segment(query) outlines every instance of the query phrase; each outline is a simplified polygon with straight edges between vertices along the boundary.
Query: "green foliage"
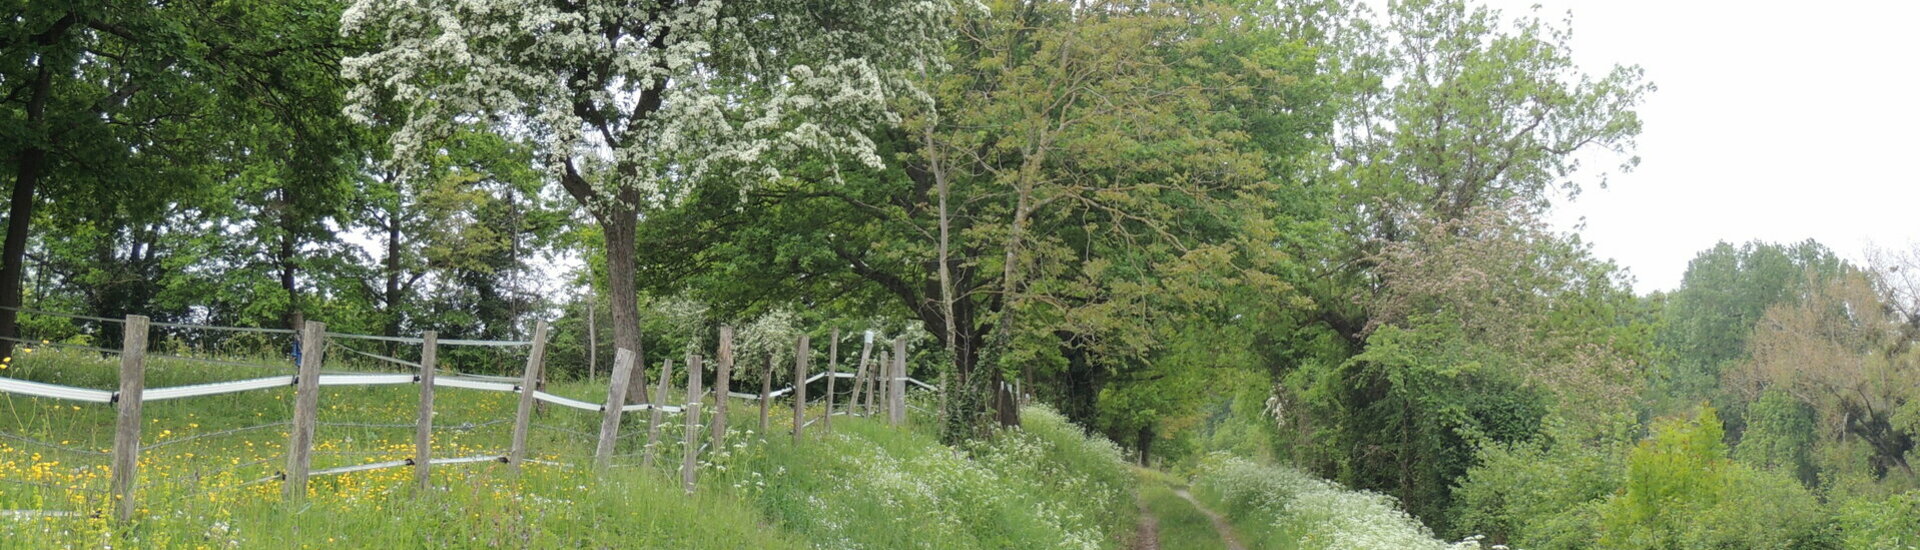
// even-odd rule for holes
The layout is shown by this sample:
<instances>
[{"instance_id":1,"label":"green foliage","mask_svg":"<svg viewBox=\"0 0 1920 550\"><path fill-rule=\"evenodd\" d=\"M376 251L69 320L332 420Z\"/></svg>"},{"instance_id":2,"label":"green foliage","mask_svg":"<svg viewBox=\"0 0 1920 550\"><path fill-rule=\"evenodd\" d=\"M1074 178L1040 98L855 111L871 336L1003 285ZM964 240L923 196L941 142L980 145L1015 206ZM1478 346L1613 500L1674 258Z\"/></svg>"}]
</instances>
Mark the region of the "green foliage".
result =
<instances>
[{"instance_id":1,"label":"green foliage","mask_svg":"<svg viewBox=\"0 0 1920 550\"><path fill-rule=\"evenodd\" d=\"M1701 399L1712 398L1722 407L1737 409L1738 404L1717 391L1721 375L1730 364L1747 357L1747 342L1757 322L1769 307L1792 301L1809 291L1808 285L1839 274L1848 268L1829 248L1810 240L1790 245L1753 241L1738 247L1722 242L1692 258L1679 287L1666 297L1665 322L1658 335L1659 344L1671 353L1669 360L1657 363L1651 378L1655 413L1666 413L1694 405Z\"/></svg>"},{"instance_id":2,"label":"green foliage","mask_svg":"<svg viewBox=\"0 0 1920 550\"><path fill-rule=\"evenodd\" d=\"M1900 550L1920 546L1920 490L1889 496L1884 500L1864 499L1853 499L1839 507L1838 522L1841 541L1846 548L1864 550Z\"/></svg>"},{"instance_id":3,"label":"green foliage","mask_svg":"<svg viewBox=\"0 0 1920 550\"><path fill-rule=\"evenodd\" d=\"M1734 457L1754 467L1778 471L1793 477L1811 487L1816 481L1812 451L1818 437L1813 409L1778 390L1768 390L1760 399L1748 405L1747 428L1734 451Z\"/></svg>"},{"instance_id":4,"label":"green foliage","mask_svg":"<svg viewBox=\"0 0 1920 550\"><path fill-rule=\"evenodd\" d=\"M1478 462L1461 480L1453 495L1457 498L1455 531L1485 535L1489 543L1506 544L1512 547L1545 550L1590 548L1595 542L1602 499L1622 489L1626 475L1625 455L1630 446L1628 436L1616 434L1585 435L1588 428L1557 419L1549 421L1548 436L1534 441L1483 447Z\"/></svg>"},{"instance_id":5,"label":"green foliage","mask_svg":"<svg viewBox=\"0 0 1920 550\"><path fill-rule=\"evenodd\" d=\"M1689 420L1664 419L1656 423L1652 437L1641 442L1627 457L1627 476L1623 492L1606 500L1600 507L1599 548L1709 549L1731 547L1789 549L1827 547L1830 543L1826 509L1810 492L1786 475L1749 468L1728 459L1721 422L1712 407L1703 407L1697 417Z\"/></svg>"},{"instance_id":6,"label":"green foliage","mask_svg":"<svg viewBox=\"0 0 1920 550\"><path fill-rule=\"evenodd\" d=\"M1524 441L1534 437L1547 410L1541 396L1523 388L1517 378L1475 359L1487 355L1448 328L1456 325L1441 321L1411 330L1388 326L1370 336L1367 350L1315 382L1307 397L1316 412L1339 420L1322 433L1341 482L1382 491L1397 497L1414 514L1447 533L1454 480L1473 467L1479 445Z\"/></svg>"}]
</instances>

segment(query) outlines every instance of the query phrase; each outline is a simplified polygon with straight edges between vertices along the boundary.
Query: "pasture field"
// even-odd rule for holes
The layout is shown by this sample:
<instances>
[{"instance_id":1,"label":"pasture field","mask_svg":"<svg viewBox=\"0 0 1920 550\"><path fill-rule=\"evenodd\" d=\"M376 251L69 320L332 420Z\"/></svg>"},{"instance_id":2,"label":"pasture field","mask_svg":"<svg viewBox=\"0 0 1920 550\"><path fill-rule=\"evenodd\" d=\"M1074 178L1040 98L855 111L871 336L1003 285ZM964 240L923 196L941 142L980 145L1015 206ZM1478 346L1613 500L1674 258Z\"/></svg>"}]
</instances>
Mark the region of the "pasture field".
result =
<instances>
[{"instance_id":1,"label":"pasture field","mask_svg":"<svg viewBox=\"0 0 1920 550\"><path fill-rule=\"evenodd\" d=\"M535 414L529 437L529 460L518 476L494 458L507 452L516 394L442 388L436 391L434 457L476 457L472 463L435 465L431 490L415 491L411 466L314 476L304 503L288 504L281 496L292 389L264 390L145 403L135 521L124 526L112 522L107 490L115 411L111 406L0 394L0 493L0 545L15 547L317 548L321 547L926 548L1114 548L1123 545L1133 516L1132 480L1112 443L1083 433L1046 409L1030 409L1025 427L961 450L938 444L930 419L914 412L907 427L890 427L879 419L836 417L831 435L815 422L799 444L781 426L791 426L791 404L771 406L772 434L761 433L757 403L735 399L725 441L703 443L697 488L690 495L680 488L681 418L670 414L662 423L656 464L643 466L648 414L625 414L612 468L596 469L590 464L600 415L553 405ZM410 458L418 385L322 387L312 471ZM17 354L0 376L97 389L114 389L118 359L95 353L44 348ZM147 387L164 387L275 375L253 367L150 357ZM558 381L545 391L590 402L604 400L606 382ZM329 357L328 369L372 370Z\"/></svg>"}]
</instances>

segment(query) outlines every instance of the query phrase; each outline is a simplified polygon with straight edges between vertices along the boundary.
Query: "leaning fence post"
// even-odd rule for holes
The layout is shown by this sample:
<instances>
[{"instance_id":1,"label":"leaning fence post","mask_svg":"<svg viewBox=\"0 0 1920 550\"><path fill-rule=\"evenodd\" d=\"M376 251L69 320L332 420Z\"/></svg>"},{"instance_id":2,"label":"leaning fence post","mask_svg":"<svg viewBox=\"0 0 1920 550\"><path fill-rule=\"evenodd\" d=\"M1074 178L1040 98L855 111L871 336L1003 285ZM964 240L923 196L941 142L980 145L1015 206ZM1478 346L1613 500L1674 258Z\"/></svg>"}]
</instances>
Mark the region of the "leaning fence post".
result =
<instances>
[{"instance_id":1,"label":"leaning fence post","mask_svg":"<svg viewBox=\"0 0 1920 550\"><path fill-rule=\"evenodd\" d=\"M120 390L113 398L117 409L117 416L111 476L111 487L116 503L116 518L123 522L130 520L136 507L134 492L140 447L144 377L144 363L147 346L149 319L145 316L127 315L123 325L123 340L120 369Z\"/></svg>"},{"instance_id":2,"label":"leaning fence post","mask_svg":"<svg viewBox=\"0 0 1920 550\"><path fill-rule=\"evenodd\" d=\"M534 403L544 361L545 345L548 328L547 321L541 320L536 325L528 359L519 389L520 397L515 417L515 421L508 461L510 471L518 473L526 453L526 441Z\"/></svg>"},{"instance_id":3,"label":"leaning fence post","mask_svg":"<svg viewBox=\"0 0 1920 550\"><path fill-rule=\"evenodd\" d=\"M881 385L884 378L884 373L889 372L891 363L889 352L883 348L871 373L868 380L869 390L867 397L866 412L869 417L875 417L879 411L878 405L883 405L881 391L884 386Z\"/></svg>"},{"instance_id":4,"label":"leaning fence post","mask_svg":"<svg viewBox=\"0 0 1920 550\"><path fill-rule=\"evenodd\" d=\"M634 355L631 350L621 348L616 351L615 360L610 378L607 397L602 408L603 415L595 455L596 464L603 468L609 466L617 439L628 385L632 375L634 363Z\"/></svg>"},{"instance_id":5,"label":"leaning fence post","mask_svg":"<svg viewBox=\"0 0 1920 550\"><path fill-rule=\"evenodd\" d=\"M699 421L702 402L702 381L701 356L694 355L689 358L687 373L687 400L682 412L685 417L685 429L683 439L683 459L681 467L681 477L684 491L691 494L694 490L696 462L699 452Z\"/></svg>"},{"instance_id":6,"label":"leaning fence post","mask_svg":"<svg viewBox=\"0 0 1920 550\"><path fill-rule=\"evenodd\" d=\"M663 359L663 367L655 393L655 397L649 405L650 414L650 422L648 432L648 439L643 454L643 467L652 467L656 455L659 432L659 426L662 421L663 409L668 399L668 388L672 371L672 364L670 359Z\"/></svg>"},{"instance_id":7,"label":"leaning fence post","mask_svg":"<svg viewBox=\"0 0 1920 550\"><path fill-rule=\"evenodd\" d=\"M715 396L715 406L713 412L711 442L717 450L724 444L728 421L727 414L731 389L732 368L734 359L732 345L733 332L731 326L722 326L719 330L719 339L714 392Z\"/></svg>"},{"instance_id":8,"label":"leaning fence post","mask_svg":"<svg viewBox=\"0 0 1920 550\"><path fill-rule=\"evenodd\" d=\"M762 438L766 437L770 428L770 419L769 412L771 397L771 380L774 370L776 359L775 355L769 354L768 362L762 380L759 403L760 407L760 431Z\"/></svg>"},{"instance_id":9,"label":"leaning fence post","mask_svg":"<svg viewBox=\"0 0 1920 550\"><path fill-rule=\"evenodd\" d=\"M823 431L831 432L836 380L838 373L837 369L839 333L839 328L833 328L829 348L829 364L827 372L827 386L824 401L824 410L822 419Z\"/></svg>"},{"instance_id":10,"label":"leaning fence post","mask_svg":"<svg viewBox=\"0 0 1920 550\"><path fill-rule=\"evenodd\" d=\"M312 447L317 418L318 396L318 377L325 345L325 323L309 320L305 325L302 337L302 354L296 381L296 397L288 448L288 463L283 490L283 497L292 502L299 502L306 497Z\"/></svg>"},{"instance_id":11,"label":"leaning fence post","mask_svg":"<svg viewBox=\"0 0 1920 550\"><path fill-rule=\"evenodd\" d=\"M904 336L895 338L893 358L894 365L890 379L889 390L890 396L889 419L891 425L899 425L905 421L906 405L906 340Z\"/></svg>"},{"instance_id":12,"label":"leaning fence post","mask_svg":"<svg viewBox=\"0 0 1920 550\"><path fill-rule=\"evenodd\" d=\"M803 441L804 437L806 396L806 379L808 375L808 363L810 352L810 343L808 335L802 333L796 341L796 351L794 377L794 383L792 395L794 399L793 437L796 443Z\"/></svg>"},{"instance_id":13,"label":"leaning fence post","mask_svg":"<svg viewBox=\"0 0 1920 550\"><path fill-rule=\"evenodd\" d=\"M417 425L414 440L415 446L414 469L416 486L421 490L429 489L431 458L431 440L434 394L434 383L437 359L437 331L426 331L423 335L419 378L420 391L417 417Z\"/></svg>"},{"instance_id":14,"label":"leaning fence post","mask_svg":"<svg viewBox=\"0 0 1920 550\"><path fill-rule=\"evenodd\" d=\"M872 330L864 331L863 345L857 365L855 376L853 380L853 392L847 405L847 413L850 417L855 414L856 408L860 405L861 393L867 384L866 378L869 374L868 367L868 362L872 348L873 338Z\"/></svg>"}]
</instances>

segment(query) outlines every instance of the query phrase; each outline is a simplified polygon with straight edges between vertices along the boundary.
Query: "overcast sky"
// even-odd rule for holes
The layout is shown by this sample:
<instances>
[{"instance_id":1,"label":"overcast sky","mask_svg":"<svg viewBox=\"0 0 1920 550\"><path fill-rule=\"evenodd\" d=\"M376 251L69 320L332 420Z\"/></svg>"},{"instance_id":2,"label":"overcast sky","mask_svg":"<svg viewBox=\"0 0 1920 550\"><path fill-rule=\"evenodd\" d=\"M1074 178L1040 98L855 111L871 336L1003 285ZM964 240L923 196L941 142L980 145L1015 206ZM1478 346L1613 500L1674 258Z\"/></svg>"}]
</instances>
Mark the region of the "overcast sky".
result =
<instances>
[{"instance_id":1,"label":"overcast sky","mask_svg":"<svg viewBox=\"0 0 1920 550\"><path fill-rule=\"evenodd\" d=\"M1689 259L1717 241L1742 242L1758 239L1783 243L1813 238L1857 261L1869 243L1888 248L1912 247L1920 238L1920 178L1913 165L1920 156L1920 62L1920 2L1846 0L1818 2L1657 0L1482 0L1512 17L1540 4L1543 17L1555 22L1572 10L1574 58L1596 75L1616 63L1641 65L1658 88L1639 111L1645 126L1637 149L1644 162L1634 172L1611 177L1608 189L1589 188L1574 202L1557 206L1553 221L1568 231L1585 219L1583 234L1599 256L1612 258L1635 273L1639 292L1674 288Z\"/></svg>"}]
</instances>

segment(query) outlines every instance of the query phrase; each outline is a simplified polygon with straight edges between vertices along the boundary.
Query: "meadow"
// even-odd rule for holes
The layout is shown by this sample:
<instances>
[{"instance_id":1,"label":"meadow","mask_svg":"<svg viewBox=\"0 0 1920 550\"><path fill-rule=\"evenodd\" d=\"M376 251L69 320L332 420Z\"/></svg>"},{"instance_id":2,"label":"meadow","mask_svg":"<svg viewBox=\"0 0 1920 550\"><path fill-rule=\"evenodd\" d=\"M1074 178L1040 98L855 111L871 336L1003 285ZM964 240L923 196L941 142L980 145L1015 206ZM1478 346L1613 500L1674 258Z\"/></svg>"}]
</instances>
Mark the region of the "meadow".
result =
<instances>
[{"instance_id":1,"label":"meadow","mask_svg":"<svg viewBox=\"0 0 1920 550\"><path fill-rule=\"evenodd\" d=\"M889 427L882 419L836 416L830 434L816 421L799 443L781 426L791 426L791 404L771 407L771 434L760 430L757 403L734 399L725 441L704 443L695 491L683 492L678 476L682 423L671 414L662 424L657 462L644 467L647 414L625 415L613 466L600 470L590 463L599 414L551 406L535 414L522 473L494 459L508 447L515 394L442 388L436 394L434 457L477 457L474 462L435 466L430 490L417 491L408 466L313 477L304 503L287 504L277 475L284 465L293 390L277 388L145 404L136 518L126 525L112 521L106 494L115 412L110 406L7 395L0 400L0 510L70 512L67 516L12 513L0 519L0 547L312 548L317 547L929 548L1118 548L1126 544L1134 520L1133 479L1111 442L1087 435L1045 408L1028 408L1023 427L959 449L938 444L925 413L914 411L905 427ZM411 457L416 385L322 387L313 471ZM100 389L114 388L117 358L44 346L5 362L4 377ZM265 376L260 368L155 357L148 362L149 388ZM556 381L546 391L591 402L604 400L606 382ZM328 369L372 370L377 366L328 358ZM918 410L934 405L929 394L915 397ZM503 366L519 360L504 352L497 360Z\"/></svg>"}]
</instances>

